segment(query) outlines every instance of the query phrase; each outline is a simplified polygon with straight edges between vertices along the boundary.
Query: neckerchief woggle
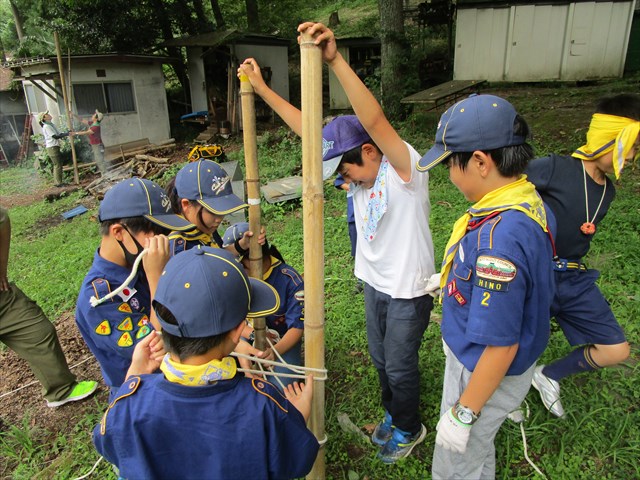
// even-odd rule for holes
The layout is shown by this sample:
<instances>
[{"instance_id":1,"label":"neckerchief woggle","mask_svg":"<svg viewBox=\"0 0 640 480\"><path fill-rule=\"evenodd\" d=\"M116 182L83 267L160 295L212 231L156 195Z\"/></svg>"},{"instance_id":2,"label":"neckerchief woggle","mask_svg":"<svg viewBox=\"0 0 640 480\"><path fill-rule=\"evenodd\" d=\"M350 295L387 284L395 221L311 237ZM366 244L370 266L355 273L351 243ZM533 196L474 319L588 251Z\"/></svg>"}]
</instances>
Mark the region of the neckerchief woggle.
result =
<instances>
[{"instance_id":1,"label":"neckerchief woggle","mask_svg":"<svg viewBox=\"0 0 640 480\"><path fill-rule=\"evenodd\" d=\"M387 190L387 175L389 163L387 159L383 158L373 187L371 191L367 205L366 212L363 218L363 224L362 233L365 239L370 242L375 238L377 231L377 227L379 222L387 210L388 193Z\"/></svg>"},{"instance_id":2,"label":"neckerchief woggle","mask_svg":"<svg viewBox=\"0 0 640 480\"><path fill-rule=\"evenodd\" d=\"M572 156L581 160L590 161L594 160L613 150L613 166L616 179L619 178L625 163L626 157L633 147L640 132L640 121L635 120L625 117L596 113L592 117L587 136L587 143L575 151Z\"/></svg>"},{"instance_id":3,"label":"neckerchief woggle","mask_svg":"<svg viewBox=\"0 0 640 480\"><path fill-rule=\"evenodd\" d=\"M507 210L519 210L538 223L543 230L548 231L546 215L542 199L536 191L534 185L526 179L526 175L521 175L518 180L486 194L483 198L467 210L455 223L449 240L447 244L441 270L440 287L443 292L460 242L468 230L469 223L473 218L484 217ZM439 300L442 302L442 292Z\"/></svg>"},{"instance_id":4,"label":"neckerchief woggle","mask_svg":"<svg viewBox=\"0 0 640 480\"><path fill-rule=\"evenodd\" d=\"M236 363L233 357L227 356L220 360L215 359L202 365L188 365L179 363L172 360L167 352L159 368L168 380L173 383L190 386L203 386L211 384L221 380L231 379L236 375L237 369Z\"/></svg>"}]
</instances>

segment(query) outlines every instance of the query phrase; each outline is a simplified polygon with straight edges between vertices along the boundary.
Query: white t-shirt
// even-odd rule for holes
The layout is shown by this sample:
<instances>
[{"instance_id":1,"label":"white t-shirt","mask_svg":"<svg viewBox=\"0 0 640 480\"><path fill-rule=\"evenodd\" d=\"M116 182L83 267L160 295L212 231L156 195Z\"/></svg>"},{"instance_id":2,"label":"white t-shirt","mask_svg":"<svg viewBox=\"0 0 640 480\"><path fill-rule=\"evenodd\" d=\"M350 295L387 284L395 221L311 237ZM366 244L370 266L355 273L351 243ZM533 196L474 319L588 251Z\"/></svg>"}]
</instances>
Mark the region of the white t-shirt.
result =
<instances>
[{"instance_id":1,"label":"white t-shirt","mask_svg":"<svg viewBox=\"0 0 640 480\"><path fill-rule=\"evenodd\" d=\"M59 133L54 126L48 123L44 123L42 129L44 137L45 147L52 147L59 146L60 142L52 136Z\"/></svg>"},{"instance_id":2,"label":"white t-shirt","mask_svg":"<svg viewBox=\"0 0 640 480\"><path fill-rule=\"evenodd\" d=\"M413 168L410 181L406 182L399 177L390 162L387 173L387 186L388 190L387 211L379 221L375 238L369 242L362 234L363 222L371 189L356 188L353 194L355 220L358 236L357 240L355 264L355 275L378 291L389 295L393 298L414 298L425 295L425 289L430 276L436 272L434 261L434 247L429 227L430 205L428 185L429 173L422 173ZM422 156L407 143L413 166Z\"/></svg>"}]
</instances>

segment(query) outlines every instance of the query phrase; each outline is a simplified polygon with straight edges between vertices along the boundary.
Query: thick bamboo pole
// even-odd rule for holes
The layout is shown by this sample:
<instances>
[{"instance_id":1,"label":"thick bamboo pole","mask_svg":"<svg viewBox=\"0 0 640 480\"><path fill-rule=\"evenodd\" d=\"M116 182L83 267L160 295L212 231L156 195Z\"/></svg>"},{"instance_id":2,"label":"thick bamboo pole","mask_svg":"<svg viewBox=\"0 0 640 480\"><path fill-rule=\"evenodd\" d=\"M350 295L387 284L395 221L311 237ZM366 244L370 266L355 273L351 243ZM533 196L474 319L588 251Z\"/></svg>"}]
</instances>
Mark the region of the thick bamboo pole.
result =
<instances>
[{"instance_id":1,"label":"thick bamboo pole","mask_svg":"<svg viewBox=\"0 0 640 480\"><path fill-rule=\"evenodd\" d=\"M313 43L313 37L303 32L300 43L301 53L301 100L302 122L303 207L304 253L305 309L305 366L324 369L325 350L324 339L324 203L322 172L322 61L320 48ZM325 438L324 411L325 395L324 382L319 381L314 383L313 400L309 426L318 440L322 442ZM325 478L325 452L323 444L312 469L306 478L315 480Z\"/></svg>"},{"instance_id":2,"label":"thick bamboo pole","mask_svg":"<svg viewBox=\"0 0 640 480\"><path fill-rule=\"evenodd\" d=\"M240 86L242 109L243 136L245 157L247 199L249 206L249 228L254 234L250 241L249 255L250 265L249 273L251 277L263 280L263 270L262 249L258 242L258 237L261 226L260 196L259 173L257 155L256 120L255 109L255 93L247 76L243 74L240 79ZM265 350L268 346L266 340L266 318L254 318L253 323L255 335L254 346L260 350Z\"/></svg>"},{"instance_id":3,"label":"thick bamboo pole","mask_svg":"<svg viewBox=\"0 0 640 480\"><path fill-rule=\"evenodd\" d=\"M69 99L68 99L65 76L62 62L62 58L58 34L57 31L54 31L54 39L57 55L58 69L60 76L61 87L63 95L63 99L67 121L68 131L72 131L71 113ZM71 148L74 174L74 183L79 185L79 177L77 159L73 139L71 136L69 140Z\"/></svg>"}]
</instances>

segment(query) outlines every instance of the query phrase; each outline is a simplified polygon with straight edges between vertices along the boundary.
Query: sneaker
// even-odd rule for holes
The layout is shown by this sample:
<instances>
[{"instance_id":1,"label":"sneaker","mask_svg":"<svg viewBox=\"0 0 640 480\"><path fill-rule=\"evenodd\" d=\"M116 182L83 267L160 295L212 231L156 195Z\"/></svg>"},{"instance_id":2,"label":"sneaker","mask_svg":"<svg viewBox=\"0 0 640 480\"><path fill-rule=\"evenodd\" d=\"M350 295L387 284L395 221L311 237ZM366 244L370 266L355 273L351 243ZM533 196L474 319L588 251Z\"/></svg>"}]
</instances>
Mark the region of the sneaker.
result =
<instances>
[{"instance_id":1,"label":"sneaker","mask_svg":"<svg viewBox=\"0 0 640 480\"><path fill-rule=\"evenodd\" d=\"M539 391L542 401L548 411L557 417L563 418L565 414L560 398L560 386L557 381L548 377L542 373L545 366L541 365L535 368L532 383L534 388Z\"/></svg>"},{"instance_id":2,"label":"sneaker","mask_svg":"<svg viewBox=\"0 0 640 480\"><path fill-rule=\"evenodd\" d=\"M392 424L392 418L388 412L385 412L385 416L384 420L377 424L372 434L371 439L372 443L379 446L384 446L389 440L392 436L394 428L395 428Z\"/></svg>"},{"instance_id":3,"label":"sneaker","mask_svg":"<svg viewBox=\"0 0 640 480\"><path fill-rule=\"evenodd\" d=\"M409 456L415 446L423 441L427 432L425 426L421 424L421 428L420 431L413 435L396 427L393 431L392 437L384 446L378 454L378 456L383 463L387 464L391 464L402 458Z\"/></svg>"},{"instance_id":4,"label":"sneaker","mask_svg":"<svg viewBox=\"0 0 640 480\"><path fill-rule=\"evenodd\" d=\"M47 401L47 406L52 408L61 406L69 402L78 401L86 398L95 392L97 388L98 384L96 381L82 381L77 383L68 396L62 400L50 402L51 401Z\"/></svg>"}]
</instances>

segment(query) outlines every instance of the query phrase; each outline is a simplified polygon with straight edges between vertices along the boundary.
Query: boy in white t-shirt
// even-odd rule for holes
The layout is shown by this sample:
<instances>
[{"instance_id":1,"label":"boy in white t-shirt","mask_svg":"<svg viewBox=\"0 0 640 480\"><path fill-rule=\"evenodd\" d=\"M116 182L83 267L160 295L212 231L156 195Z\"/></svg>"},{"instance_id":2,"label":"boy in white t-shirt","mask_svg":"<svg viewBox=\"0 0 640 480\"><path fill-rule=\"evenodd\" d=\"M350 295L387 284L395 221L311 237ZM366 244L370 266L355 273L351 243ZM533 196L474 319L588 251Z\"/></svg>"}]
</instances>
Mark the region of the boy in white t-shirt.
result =
<instances>
[{"instance_id":1,"label":"boy in white t-shirt","mask_svg":"<svg viewBox=\"0 0 640 480\"><path fill-rule=\"evenodd\" d=\"M433 245L428 223L430 208L427 178L416 171L415 166L421 155L412 147L402 140L385 116L379 103L338 52L333 32L322 24L306 22L300 25L297 31L315 35L316 44L322 48L323 59L335 73L346 93L356 115L338 117L323 128L323 174L325 179L338 172L351 182L358 239L356 248L355 275L365 282L364 294L369 352L379 375L385 416L372 433L372 443L382 447L378 455L383 462L390 463L409 455L415 446L424 440L427 432L419 417L420 375L418 367L418 352L434 301L426 292L428 278L435 273ZM248 77L254 89L288 124L296 133L301 134L301 113L267 86L254 59L246 59L237 72Z\"/></svg>"}]
</instances>

